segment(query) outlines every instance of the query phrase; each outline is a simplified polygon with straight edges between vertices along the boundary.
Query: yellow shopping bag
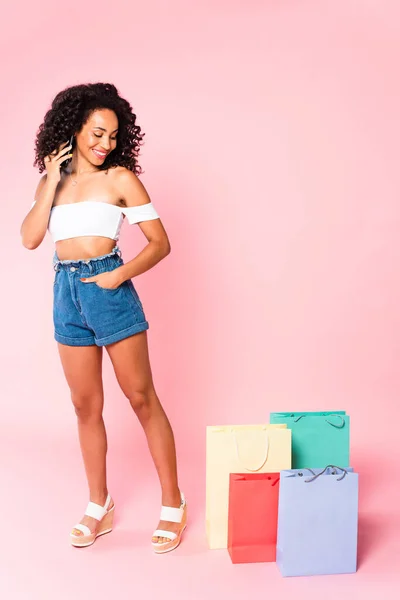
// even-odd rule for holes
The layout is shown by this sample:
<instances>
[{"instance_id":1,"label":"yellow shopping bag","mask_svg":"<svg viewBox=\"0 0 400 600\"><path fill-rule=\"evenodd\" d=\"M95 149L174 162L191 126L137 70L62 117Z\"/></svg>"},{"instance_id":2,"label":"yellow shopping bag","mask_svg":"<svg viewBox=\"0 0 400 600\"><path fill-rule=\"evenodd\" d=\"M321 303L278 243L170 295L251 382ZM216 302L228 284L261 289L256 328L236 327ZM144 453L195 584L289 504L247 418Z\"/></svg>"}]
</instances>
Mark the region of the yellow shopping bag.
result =
<instances>
[{"instance_id":1,"label":"yellow shopping bag","mask_svg":"<svg viewBox=\"0 0 400 600\"><path fill-rule=\"evenodd\" d=\"M229 473L264 472L278 472L282 470L291 468L291 431L286 424L262 424L260 425L223 426L208 426L206 433L206 525L208 544L211 549L227 548L228 526L229 485Z\"/></svg>"}]
</instances>

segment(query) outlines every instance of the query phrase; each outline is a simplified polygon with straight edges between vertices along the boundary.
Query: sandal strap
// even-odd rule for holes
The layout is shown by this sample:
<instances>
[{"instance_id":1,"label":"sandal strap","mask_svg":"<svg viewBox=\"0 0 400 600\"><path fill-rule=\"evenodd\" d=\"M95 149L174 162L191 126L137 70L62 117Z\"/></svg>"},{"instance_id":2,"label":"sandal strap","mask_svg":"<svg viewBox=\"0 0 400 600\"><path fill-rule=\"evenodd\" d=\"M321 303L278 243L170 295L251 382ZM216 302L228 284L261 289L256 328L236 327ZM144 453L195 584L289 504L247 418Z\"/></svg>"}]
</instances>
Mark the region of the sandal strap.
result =
<instances>
[{"instance_id":1,"label":"sandal strap","mask_svg":"<svg viewBox=\"0 0 400 600\"><path fill-rule=\"evenodd\" d=\"M87 536L92 535L92 533L90 529L86 525L79 523L75 525L73 529L76 529L80 531L85 535ZM77 537L81 537L79 536L74 536ZM73 534L72 534L73 536L75 535Z\"/></svg>"},{"instance_id":2,"label":"sandal strap","mask_svg":"<svg viewBox=\"0 0 400 600\"><path fill-rule=\"evenodd\" d=\"M186 505L186 500L182 491L181 493L181 505L179 508L162 506L161 509L161 513L160 520L177 523L181 523L184 514L184 510Z\"/></svg>"},{"instance_id":3,"label":"sandal strap","mask_svg":"<svg viewBox=\"0 0 400 600\"><path fill-rule=\"evenodd\" d=\"M181 523L184 511L183 507L178 508L168 507L162 506L160 520L170 522L177 523Z\"/></svg>"},{"instance_id":4,"label":"sandal strap","mask_svg":"<svg viewBox=\"0 0 400 600\"><path fill-rule=\"evenodd\" d=\"M96 519L100 522L107 512L108 507L110 503L111 499L110 495L108 494L105 504L102 506L92 502L88 503L85 513L85 515Z\"/></svg>"},{"instance_id":5,"label":"sandal strap","mask_svg":"<svg viewBox=\"0 0 400 600\"><path fill-rule=\"evenodd\" d=\"M170 532L171 531L157 529L153 534L153 537L158 537L167 538L173 541L178 537L176 533ZM156 545L160 543L161 542L157 542Z\"/></svg>"}]
</instances>

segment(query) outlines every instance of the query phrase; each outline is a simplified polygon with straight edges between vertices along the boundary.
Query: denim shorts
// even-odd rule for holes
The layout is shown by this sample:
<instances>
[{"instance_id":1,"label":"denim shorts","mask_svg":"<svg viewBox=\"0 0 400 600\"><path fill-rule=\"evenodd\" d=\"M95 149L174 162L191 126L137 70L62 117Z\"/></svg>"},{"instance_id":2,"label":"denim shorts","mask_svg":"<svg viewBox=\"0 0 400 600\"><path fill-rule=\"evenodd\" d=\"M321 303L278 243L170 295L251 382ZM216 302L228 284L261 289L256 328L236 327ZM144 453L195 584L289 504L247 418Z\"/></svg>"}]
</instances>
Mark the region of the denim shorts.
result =
<instances>
[{"instance_id":1,"label":"denim shorts","mask_svg":"<svg viewBox=\"0 0 400 600\"><path fill-rule=\"evenodd\" d=\"M87 283L80 281L80 278L88 278L104 272L111 271L124 264L119 247L115 246L110 254L89 259L69 260L59 260L56 251L53 258L53 266L55 270L53 304L54 337L60 343L71 346L88 346L92 345L103 346L119 341L149 328L139 296L131 280L125 281L115 289L107 289L99 286L94 282Z\"/></svg>"}]
</instances>

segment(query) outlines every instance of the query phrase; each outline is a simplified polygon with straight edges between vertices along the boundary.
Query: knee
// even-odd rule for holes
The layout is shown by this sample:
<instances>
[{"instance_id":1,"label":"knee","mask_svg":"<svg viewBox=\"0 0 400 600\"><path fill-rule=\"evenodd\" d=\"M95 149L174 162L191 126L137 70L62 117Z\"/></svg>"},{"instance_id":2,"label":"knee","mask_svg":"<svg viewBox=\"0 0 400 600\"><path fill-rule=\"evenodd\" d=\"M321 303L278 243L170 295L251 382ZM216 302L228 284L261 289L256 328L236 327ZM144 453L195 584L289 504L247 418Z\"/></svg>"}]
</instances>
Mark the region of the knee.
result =
<instances>
[{"instance_id":1,"label":"knee","mask_svg":"<svg viewBox=\"0 0 400 600\"><path fill-rule=\"evenodd\" d=\"M72 394L72 399L74 407L75 413L80 423L85 423L97 421L101 420L102 416L103 399L96 396L80 394Z\"/></svg>"},{"instance_id":2,"label":"knee","mask_svg":"<svg viewBox=\"0 0 400 600\"><path fill-rule=\"evenodd\" d=\"M137 390L132 390L127 396L130 403L137 416L140 418L145 418L150 416L152 408L156 399L155 393L150 390L139 389Z\"/></svg>"}]
</instances>

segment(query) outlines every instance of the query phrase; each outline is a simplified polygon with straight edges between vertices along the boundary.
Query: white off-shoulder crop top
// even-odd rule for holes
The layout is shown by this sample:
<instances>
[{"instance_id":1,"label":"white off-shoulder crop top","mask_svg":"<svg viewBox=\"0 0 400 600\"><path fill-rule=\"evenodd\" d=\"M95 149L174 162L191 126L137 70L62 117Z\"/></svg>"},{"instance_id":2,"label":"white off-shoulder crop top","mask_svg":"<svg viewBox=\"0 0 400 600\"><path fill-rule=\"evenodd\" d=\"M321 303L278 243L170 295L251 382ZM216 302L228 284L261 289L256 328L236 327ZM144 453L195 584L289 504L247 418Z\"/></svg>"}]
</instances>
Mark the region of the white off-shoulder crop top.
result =
<instances>
[{"instance_id":1,"label":"white off-shoulder crop top","mask_svg":"<svg viewBox=\"0 0 400 600\"><path fill-rule=\"evenodd\" d=\"M121 207L102 201L81 201L74 203L63 204L52 207L49 219L48 230L54 242L82 236L99 236L118 240L124 216L128 219L129 224L132 224L160 218L151 202L143 205L131 207ZM31 204L32 209L36 201Z\"/></svg>"}]
</instances>

